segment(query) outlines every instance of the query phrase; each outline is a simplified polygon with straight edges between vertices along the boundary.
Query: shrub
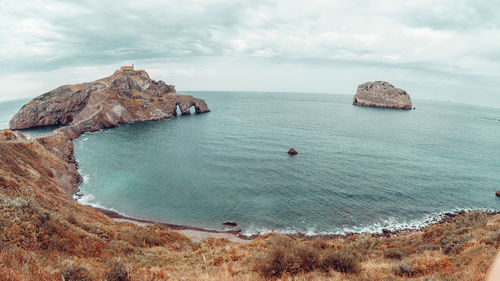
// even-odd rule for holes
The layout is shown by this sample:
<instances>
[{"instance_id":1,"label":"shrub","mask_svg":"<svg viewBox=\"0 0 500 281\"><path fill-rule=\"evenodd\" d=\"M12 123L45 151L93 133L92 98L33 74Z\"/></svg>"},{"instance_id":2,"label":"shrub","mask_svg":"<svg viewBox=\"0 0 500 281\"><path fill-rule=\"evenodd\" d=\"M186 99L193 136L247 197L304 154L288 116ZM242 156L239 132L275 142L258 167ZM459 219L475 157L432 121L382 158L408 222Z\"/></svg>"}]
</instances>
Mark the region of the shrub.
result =
<instances>
[{"instance_id":1,"label":"shrub","mask_svg":"<svg viewBox=\"0 0 500 281\"><path fill-rule=\"evenodd\" d=\"M358 259L352 254L348 252L333 252L328 254L324 257L322 262L322 266L324 270L332 269L339 272L346 273L360 273L361 269Z\"/></svg>"},{"instance_id":2,"label":"shrub","mask_svg":"<svg viewBox=\"0 0 500 281\"><path fill-rule=\"evenodd\" d=\"M85 267L78 265L74 264L70 266L63 270L62 275L65 281L89 281L95 279L95 275L94 277Z\"/></svg>"},{"instance_id":3,"label":"shrub","mask_svg":"<svg viewBox=\"0 0 500 281\"><path fill-rule=\"evenodd\" d=\"M428 227L424 230L423 237L426 241L430 241L436 238L438 238L442 235L444 231L444 227L441 225L434 225Z\"/></svg>"},{"instance_id":4,"label":"shrub","mask_svg":"<svg viewBox=\"0 0 500 281\"><path fill-rule=\"evenodd\" d=\"M74 214L75 213L69 213L67 216L66 220L70 223L74 225L78 225L78 221Z\"/></svg>"},{"instance_id":5,"label":"shrub","mask_svg":"<svg viewBox=\"0 0 500 281\"><path fill-rule=\"evenodd\" d=\"M468 236L462 235L462 236L454 234L449 234L451 235L445 236L441 239L441 246L445 254L450 255L454 254L458 254L464 247L465 242L469 241L468 240Z\"/></svg>"},{"instance_id":6,"label":"shrub","mask_svg":"<svg viewBox=\"0 0 500 281\"><path fill-rule=\"evenodd\" d=\"M294 274L301 272L309 272L320 266L319 250L315 247L308 243L303 245L296 241L286 236L279 236L271 240L271 246L266 255L258 261L258 271L267 278L278 277L285 273Z\"/></svg>"},{"instance_id":7,"label":"shrub","mask_svg":"<svg viewBox=\"0 0 500 281\"><path fill-rule=\"evenodd\" d=\"M487 223L487 218L485 213L481 211L472 211L456 217L450 222L445 225L444 231L441 239L440 244L445 254L451 255L460 253L464 247L466 242L472 238L472 234L468 232L472 229L476 229L485 227Z\"/></svg>"},{"instance_id":8,"label":"shrub","mask_svg":"<svg viewBox=\"0 0 500 281\"><path fill-rule=\"evenodd\" d=\"M487 217L484 211L475 210L464 214L466 215L456 217L455 222L457 226L457 227L464 228L472 228L476 229L479 228L483 228L486 226L487 222Z\"/></svg>"},{"instance_id":9,"label":"shrub","mask_svg":"<svg viewBox=\"0 0 500 281\"><path fill-rule=\"evenodd\" d=\"M388 249L384 254L384 257L388 259L392 259L401 260L405 253L403 255L402 250L403 249L397 248L390 248L392 249Z\"/></svg>"},{"instance_id":10,"label":"shrub","mask_svg":"<svg viewBox=\"0 0 500 281\"><path fill-rule=\"evenodd\" d=\"M312 241L312 246L317 249L320 250L325 250L329 248L329 245L325 240L321 239L317 239Z\"/></svg>"},{"instance_id":11,"label":"shrub","mask_svg":"<svg viewBox=\"0 0 500 281\"><path fill-rule=\"evenodd\" d=\"M122 261L118 259L116 259L107 264L107 271L105 275L105 280L108 281L130 281L131 279L129 275L129 273L126 267Z\"/></svg>"},{"instance_id":12,"label":"shrub","mask_svg":"<svg viewBox=\"0 0 500 281\"><path fill-rule=\"evenodd\" d=\"M497 230L489 234L489 235L485 242L487 244L495 244L500 243L500 229L497 229Z\"/></svg>"},{"instance_id":13,"label":"shrub","mask_svg":"<svg viewBox=\"0 0 500 281\"><path fill-rule=\"evenodd\" d=\"M361 233L355 242L350 243L348 247L351 252L357 252L359 253L361 258L365 258L372 250L374 250L378 242L377 238L375 237L370 233Z\"/></svg>"},{"instance_id":14,"label":"shrub","mask_svg":"<svg viewBox=\"0 0 500 281\"><path fill-rule=\"evenodd\" d=\"M319 258L319 253L318 249L315 248L309 244L305 245L303 245L297 248L297 256L300 270L304 271L305 272L309 272L313 270L317 267L318 267L320 259Z\"/></svg>"},{"instance_id":15,"label":"shrub","mask_svg":"<svg viewBox=\"0 0 500 281\"><path fill-rule=\"evenodd\" d=\"M277 246L273 246L269 251L262 261L259 267L261 272L263 276L268 277L276 277L281 276L285 272L289 270L288 265L289 267L288 255L287 257L286 249Z\"/></svg>"},{"instance_id":16,"label":"shrub","mask_svg":"<svg viewBox=\"0 0 500 281\"><path fill-rule=\"evenodd\" d=\"M419 273L417 269L412 264L404 262L399 263L394 269L394 273L399 276L408 277L415 277Z\"/></svg>"}]
</instances>

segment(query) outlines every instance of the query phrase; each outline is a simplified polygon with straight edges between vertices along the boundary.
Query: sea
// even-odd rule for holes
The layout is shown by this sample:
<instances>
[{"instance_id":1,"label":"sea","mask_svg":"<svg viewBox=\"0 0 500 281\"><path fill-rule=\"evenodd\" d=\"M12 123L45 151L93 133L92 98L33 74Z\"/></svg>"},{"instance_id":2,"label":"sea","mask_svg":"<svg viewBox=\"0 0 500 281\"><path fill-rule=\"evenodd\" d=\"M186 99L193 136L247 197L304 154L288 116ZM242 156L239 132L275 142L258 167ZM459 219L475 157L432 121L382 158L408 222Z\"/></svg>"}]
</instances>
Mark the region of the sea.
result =
<instances>
[{"instance_id":1,"label":"sea","mask_svg":"<svg viewBox=\"0 0 500 281\"><path fill-rule=\"evenodd\" d=\"M398 110L352 106L352 95L299 93L234 92L188 92L205 100L212 112L205 114L192 114L162 121L140 122L82 135L74 141L78 169L84 180L80 187L80 203L112 210L129 217L224 231L223 222L236 222L244 235L254 235L268 232L297 233L308 235L360 232L380 232L385 228L390 230L419 228L440 219L445 213L473 209L500 211L500 199L493 194L500 189L500 109L438 101L414 100L415 110ZM27 100L0 102L0 125L6 128L10 118ZM42 128L28 133L46 133L54 128ZM298 151L297 155L286 154L291 147Z\"/></svg>"}]
</instances>

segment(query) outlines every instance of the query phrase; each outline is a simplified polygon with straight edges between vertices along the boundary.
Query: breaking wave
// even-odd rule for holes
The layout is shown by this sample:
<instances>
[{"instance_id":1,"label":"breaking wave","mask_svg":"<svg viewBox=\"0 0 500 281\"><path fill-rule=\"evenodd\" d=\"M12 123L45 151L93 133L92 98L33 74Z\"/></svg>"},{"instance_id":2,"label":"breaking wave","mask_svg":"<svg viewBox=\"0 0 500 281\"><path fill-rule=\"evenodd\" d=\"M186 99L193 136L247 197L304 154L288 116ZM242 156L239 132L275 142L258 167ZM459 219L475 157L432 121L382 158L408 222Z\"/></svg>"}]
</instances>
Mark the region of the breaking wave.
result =
<instances>
[{"instance_id":1,"label":"breaking wave","mask_svg":"<svg viewBox=\"0 0 500 281\"><path fill-rule=\"evenodd\" d=\"M251 236L260 235L268 233L297 234L308 236L325 235L344 235L356 233L365 233L382 234L384 229L391 232L395 232L405 230L418 230L433 224L438 223L450 215L457 214L463 212L469 212L473 210L481 210L487 212L498 212L494 209L482 208L473 208L461 209L457 208L455 209L426 215L424 218L420 219L406 221L404 220L400 220L394 217L390 217L369 225L348 226L335 228L330 231L318 231L316 227L310 227L303 229L294 228L276 229L269 228L252 225L242 231L242 235L250 237Z\"/></svg>"}]
</instances>

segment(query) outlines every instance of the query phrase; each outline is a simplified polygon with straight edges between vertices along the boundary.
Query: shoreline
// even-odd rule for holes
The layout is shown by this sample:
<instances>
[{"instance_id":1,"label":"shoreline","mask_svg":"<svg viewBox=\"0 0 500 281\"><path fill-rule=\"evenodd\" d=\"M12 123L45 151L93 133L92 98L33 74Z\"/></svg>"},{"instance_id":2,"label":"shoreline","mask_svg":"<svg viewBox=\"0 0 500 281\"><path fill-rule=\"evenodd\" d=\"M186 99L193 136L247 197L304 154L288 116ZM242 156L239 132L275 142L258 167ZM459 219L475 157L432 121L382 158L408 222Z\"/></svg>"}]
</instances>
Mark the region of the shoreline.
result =
<instances>
[{"instance_id":1,"label":"shoreline","mask_svg":"<svg viewBox=\"0 0 500 281\"><path fill-rule=\"evenodd\" d=\"M241 231L235 230L220 231L185 225L172 224L168 223L149 220L140 219L129 217L122 215L117 212L111 210L95 207L88 205L84 205L90 207L104 214L110 218L116 221L121 221L133 223L140 225L158 224L166 227L174 231L192 231L205 233L218 234L228 234L237 237L238 239L250 241L256 238L260 235L248 236L242 235Z\"/></svg>"},{"instance_id":2,"label":"shoreline","mask_svg":"<svg viewBox=\"0 0 500 281\"><path fill-rule=\"evenodd\" d=\"M228 238L226 237L215 237L221 234L230 235L238 239L245 241L250 241L269 234L274 234L280 232L274 231L248 236L241 234L241 230L231 230L223 231L208 229L186 225L173 224L151 220L139 219L122 215L115 211L102 208L86 205L104 214L115 221L133 223L141 226L145 226L151 224L158 224L166 227L173 231L191 233L196 233L213 234L215 236L205 235L207 239L208 237L221 238ZM489 217L500 214L500 211L487 211L479 209L469 209L465 210L458 210L454 212L445 212L440 219L429 223L427 225L417 228L405 228L393 230L382 229L382 233L367 232L378 238L381 237L396 237L408 235L418 232L420 232L427 228L432 226L446 223L458 216L471 212L475 210L479 210L485 213ZM330 240L343 239L366 232L352 232L341 234L319 234L309 235L299 232L298 233L288 234L282 234L287 236L301 238L309 240L318 239L326 239Z\"/></svg>"}]
</instances>

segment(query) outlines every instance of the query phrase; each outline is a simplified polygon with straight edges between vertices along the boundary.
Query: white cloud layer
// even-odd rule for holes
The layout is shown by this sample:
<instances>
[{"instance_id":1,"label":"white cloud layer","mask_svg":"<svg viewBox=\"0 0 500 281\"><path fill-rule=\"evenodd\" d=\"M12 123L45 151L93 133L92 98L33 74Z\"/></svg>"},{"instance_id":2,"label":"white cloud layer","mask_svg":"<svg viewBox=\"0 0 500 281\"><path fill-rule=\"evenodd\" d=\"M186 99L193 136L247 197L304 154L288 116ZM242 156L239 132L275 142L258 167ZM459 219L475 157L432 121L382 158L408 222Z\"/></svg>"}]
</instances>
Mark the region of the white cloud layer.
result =
<instances>
[{"instance_id":1,"label":"white cloud layer","mask_svg":"<svg viewBox=\"0 0 500 281\"><path fill-rule=\"evenodd\" d=\"M175 0L163 1L49 1L36 0L24 3L8 0L0 0L0 63L0 99L34 96L64 83L92 80L110 73L121 64L133 62L149 71L152 77L176 84L179 90L257 90L353 93L357 85L368 80L386 80L406 89L415 97L500 106L500 94L496 84L500 77L500 0L440 0L401 1L395 0L365 1L312 0L308 1Z\"/></svg>"}]
</instances>

